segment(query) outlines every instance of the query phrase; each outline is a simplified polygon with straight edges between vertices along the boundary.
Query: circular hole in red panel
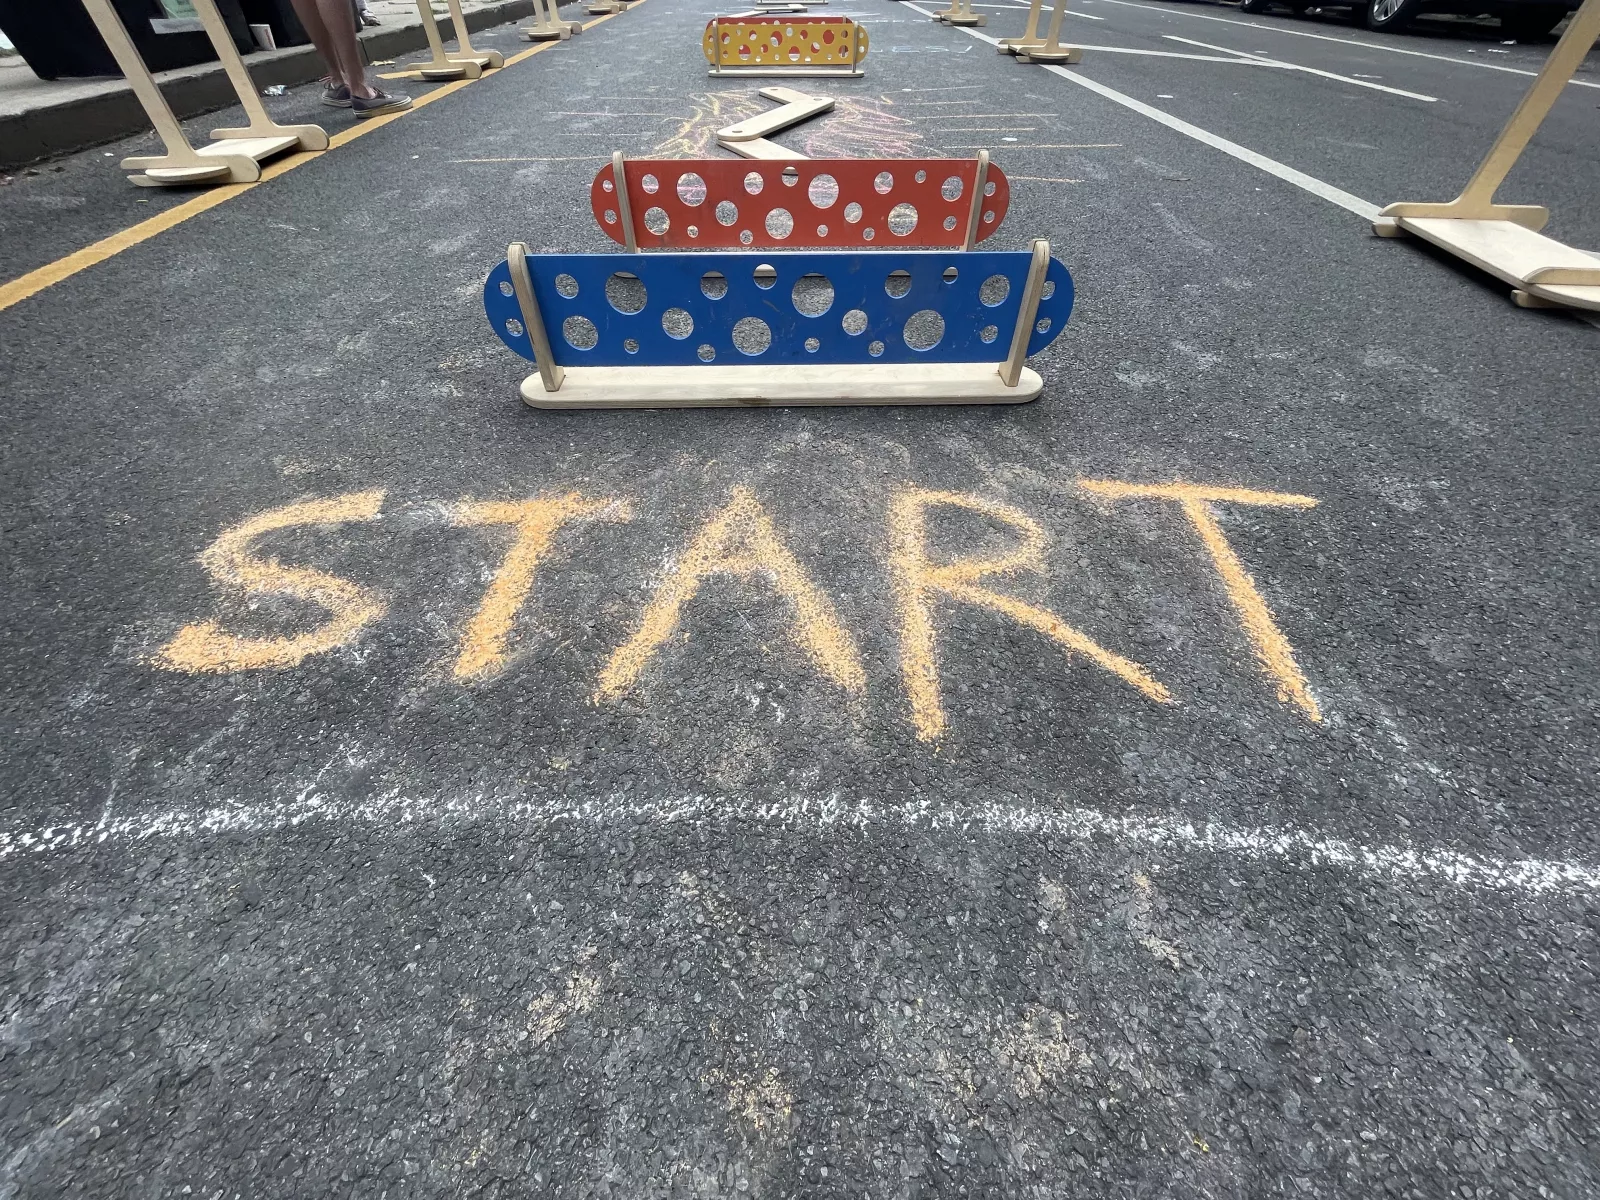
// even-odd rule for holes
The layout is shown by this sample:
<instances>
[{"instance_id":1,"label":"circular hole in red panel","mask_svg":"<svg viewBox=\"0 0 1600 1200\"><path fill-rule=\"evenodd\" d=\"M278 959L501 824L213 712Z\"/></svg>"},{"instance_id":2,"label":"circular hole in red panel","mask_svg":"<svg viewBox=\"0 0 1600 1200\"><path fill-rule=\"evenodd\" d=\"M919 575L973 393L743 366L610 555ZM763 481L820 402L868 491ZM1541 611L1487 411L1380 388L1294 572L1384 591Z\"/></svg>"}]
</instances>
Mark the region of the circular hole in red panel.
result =
<instances>
[{"instance_id":1,"label":"circular hole in red panel","mask_svg":"<svg viewBox=\"0 0 1600 1200\"><path fill-rule=\"evenodd\" d=\"M760 193L764 185L764 180L759 172L751 171L744 177L744 188L751 195L756 195Z\"/></svg>"},{"instance_id":2,"label":"circular hole in red panel","mask_svg":"<svg viewBox=\"0 0 1600 1200\"><path fill-rule=\"evenodd\" d=\"M643 222L647 230L653 235L661 236L666 233L670 225L670 221L665 210L657 206L652 206L645 211Z\"/></svg>"},{"instance_id":3,"label":"circular hole in red panel","mask_svg":"<svg viewBox=\"0 0 1600 1200\"><path fill-rule=\"evenodd\" d=\"M786 186L794 186L798 183L799 177L799 172L793 165L785 167L781 175L782 182Z\"/></svg>"},{"instance_id":4,"label":"circular hole in red panel","mask_svg":"<svg viewBox=\"0 0 1600 1200\"><path fill-rule=\"evenodd\" d=\"M736 205L727 200L721 200L715 208L715 216L718 223L726 227L732 227L738 220L738 211Z\"/></svg>"},{"instance_id":5,"label":"circular hole in red panel","mask_svg":"<svg viewBox=\"0 0 1600 1200\"><path fill-rule=\"evenodd\" d=\"M856 223L861 220L863 213L861 205L855 202L850 202L845 208L843 212L844 218L848 223Z\"/></svg>"},{"instance_id":6,"label":"circular hole in red panel","mask_svg":"<svg viewBox=\"0 0 1600 1200\"><path fill-rule=\"evenodd\" d=\"M787 239L793 232L795 223L792 214L785 208L775 208L768 213L765 222L765 227L768 234L776 240Z\"/></svg>"},{"instance_id":7,"label":"circular hole in red panel","mask_svg":"<svg viewBox=\"0 0 1600 1200\"><path fill-rule=\"evenodd\" d=\"M944 200L953 202L960 198L964 189L964 182L960 177L952 175L946 178L941 185L941 195Z\"/></svg>"},{"instance_id":8,"label":"circular hole in red panel","mask_svg":"<svg viewBox=\"0 0 1600 1200\"><path fill-rule=\"evenodd\" d=\"M840 191L838 182L831 174L823 173L813 177L808 186L807 195L812 205L820 209L828 208L837 201Z\"/></svg>"},{"instance_id":9,"label":"circular hole in red panel","mask_svg":"<svg viewBox=\"0 0 1600 1200\"><path fill-rule=\"evenodd\" d=\"M650 194L655 194L659 189L659 182L653 174L647 173L641 178L641 187L644 192Z\"/></svg>"},{"instance_id":10,"label":"circular hole in red panel","mask_svg":"<svg viewBox=\"0 0 1600 1200\"><path fill-rule=\"evenodd\" d=\"M943 226L946 231L954 231L957 226L957 218L953 215L949 215L944 219Z\"/></svg>"},{"instance_id":11,"label":"circular hole in red panel","mask_svg":"<svg viewBox=\"0 0 1600 1200\"><path fill-rule=\"evenodd\" d=\"M873 185L875 190L880 194L888 194L894 186L894 177L889 171L882 171L874 178Z\"/></svg>"},{"instance_id":12,"label":"circular hole in red panel","mask_svg":"<svg viewBox=\"0 0 1600 1200\"><path fill-rule=\"evenodd\" d=\"M909 236L915 229L918 218L918 212L914 205L907 203L899 203L890 212L887 219L887 223L889 230L893 235L901 237Z\"/></svg>"},{"instance_id":13,"label":"circular hole in red panel","mask_svg":"<svg viewBox=\"0 0 1600 1200\"><path fill-rule=\"evenodd\" d=\"M703 178L696 172L687 172L680 175L676 185L676 192L681 202L687 206L697 206L703 203L707 194L707 186Z\"/></svg>"}]
</instances>

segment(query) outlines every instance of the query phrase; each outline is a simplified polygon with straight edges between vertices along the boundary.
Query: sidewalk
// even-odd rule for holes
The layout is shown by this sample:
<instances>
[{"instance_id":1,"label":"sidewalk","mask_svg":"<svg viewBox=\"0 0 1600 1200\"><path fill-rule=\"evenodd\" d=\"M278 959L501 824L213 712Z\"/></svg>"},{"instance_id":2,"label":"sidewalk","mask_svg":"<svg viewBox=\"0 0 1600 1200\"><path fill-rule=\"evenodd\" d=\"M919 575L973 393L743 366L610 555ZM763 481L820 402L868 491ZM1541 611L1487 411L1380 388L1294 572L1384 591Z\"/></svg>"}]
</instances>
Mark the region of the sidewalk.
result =
<instances>
[{"instance_id":1,"label":"sidewalk","mask_svg":"<svg viewBox=\"0 0 1600 1200\"><path fill-rule=\"evenodd\" d=\"M149 122L126 82L120 78L40 80L19 56L0 56L0 170L109 142L147 128ZM156 73L157 82L180 120L237 103L218 61ZM391 59L425 48L426 41L415 4L407 0L369 0L369 10L382 24L361 30L361 40L369 61ZM325 69L313 47L306 45L249 54L243 59L259 89L276 84L297 85L320 77ZM462 0L469 31L473 32L531 15L532 0ZM448 44L453 32L444 4L433 4Z\"/></svg>"}]
</instances>

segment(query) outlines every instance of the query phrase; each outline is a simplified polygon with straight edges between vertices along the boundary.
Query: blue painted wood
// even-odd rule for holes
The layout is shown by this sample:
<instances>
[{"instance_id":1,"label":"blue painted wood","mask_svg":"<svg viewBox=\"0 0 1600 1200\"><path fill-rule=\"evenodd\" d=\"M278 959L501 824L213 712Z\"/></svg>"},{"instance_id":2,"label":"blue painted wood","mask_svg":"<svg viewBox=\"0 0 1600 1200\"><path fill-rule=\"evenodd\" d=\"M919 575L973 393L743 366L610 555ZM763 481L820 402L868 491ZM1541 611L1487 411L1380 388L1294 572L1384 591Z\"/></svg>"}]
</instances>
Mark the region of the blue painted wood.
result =
<instances>
[{"instance_id":1,"label":"blue painted wood","mask_svg":"<svg viewBox=\"0 0 1600 1200\"><path fill-rule=\"evenodd\" d=\"M1007 355L1031 260L1030 251L887 251L529 255L526 262L557 364L570 367L589 366L804 363L998 362ZM512 289L508 264L503 260L490 274L484 289L486 315L500 340L528 360L536 360ZM1066 325L1073 303L1073 284L1066 267L1052 258L1027 354L1041 352ZM821 315L808 316L796 306L796 284L806 275L821 275L833 286L833 301ZM636 276L646 292L642 310L622 313L606 297L607 280L618 271ZM937 344L918 351L905 341L908 318L930 309L944 321ZM735 327L752 320L764 322L771 337L768 349L754 355L736 346ZM993 306L983 302L983 283L994 275L1008 282L1005 298ZM910 276L903 296L890 295L890 274L901 270ZM865 328L848 334L845 317L853 311L865 315ZM757 282L757 266L771 267L777 275L769 287ZM721 273L726 293L713 297L712 273ZM742 332L760 334L759 328L746 324Z\"/></svg>"}]
</instances>

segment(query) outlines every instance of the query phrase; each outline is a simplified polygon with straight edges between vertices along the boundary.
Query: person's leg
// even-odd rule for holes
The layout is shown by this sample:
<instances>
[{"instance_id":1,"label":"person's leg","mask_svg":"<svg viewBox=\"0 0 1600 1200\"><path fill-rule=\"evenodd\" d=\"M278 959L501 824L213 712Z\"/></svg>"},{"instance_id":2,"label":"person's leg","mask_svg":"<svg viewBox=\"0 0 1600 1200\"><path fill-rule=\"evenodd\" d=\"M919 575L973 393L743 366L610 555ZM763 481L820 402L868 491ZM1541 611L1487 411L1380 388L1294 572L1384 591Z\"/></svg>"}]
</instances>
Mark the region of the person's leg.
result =
<instances>
[{"instance_id":1,"label":"person's leg","mask_svg":"<svg viewBox=\"0 0 1600 1200\"><path fill-rule=\"evenodd\" d=\"M328 64L336 82L342 80L352 101L392 100L392 104L375 108L354 102L358 116L409 106L409 99L402 96L389 98L367 82L364 59L357 36L352 0L290 0L320 53Z\"/></svg>"},{"instance_id":2,"label":"person's leg","mask_svg":"<svg viewBox=\"0 0 1600 1200\"><path fill-rule=\"evenodd\" d=\"M330 32L322 16L316 0L291 0L291 4L302 26L328 67L330 76L337 82L343 82L343 70Z\"/></svg>"}]
</instances>

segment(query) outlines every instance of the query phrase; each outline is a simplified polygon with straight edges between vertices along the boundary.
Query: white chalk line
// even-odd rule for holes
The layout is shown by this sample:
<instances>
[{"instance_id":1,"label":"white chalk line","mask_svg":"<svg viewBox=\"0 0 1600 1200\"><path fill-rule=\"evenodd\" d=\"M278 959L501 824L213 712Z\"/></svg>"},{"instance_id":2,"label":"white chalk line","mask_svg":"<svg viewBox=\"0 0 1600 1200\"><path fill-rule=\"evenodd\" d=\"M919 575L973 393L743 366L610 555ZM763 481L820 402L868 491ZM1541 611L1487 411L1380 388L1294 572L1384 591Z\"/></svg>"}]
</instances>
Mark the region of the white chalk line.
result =
<instances>
[{"instance_id":1,"label":"white chalk line","mask_svg":"<svg viewBox=\"0 0 1600 1200\"><path fill-rule=\"evenodd\" d=\"M1572 861L1484 857L1447 849L1359 843L1294 828L1200 823L1173 816L1113 816L1090 809L995 800L946 805L922 801L897 804L823 796L798 796L768 801L698 795L659 799L546 799L478 793L454 797L416 797L393 791L359 801L322 794L310 787L291 800L126 814L92 823L67 823L26 831L0 831L0 862L91 847L130 848L152 841L235 834L262 835L308 826L354 824L391 828L468 823L546 826L636 824L665 826L755 823L793 828L803 832L885 828L924 830L931 832L1060 837L1076 841L1109 840L1147 850L1210 853L1304 869L1327 867L1401 884L1428 879L1462 888L1526 894L1600 894L1600 867Z\"/></svg>"},{"instance_id":2,"label":"white chalk line","mask_svg":"<svg viewBox=\"0 0 1600 1200\"><path fill-rule=\"evenodd\" d=\"M1376 218L1380 210L1378 206L1337 187L1217 135L1075 72L1053 64L1041 64L1044 69L1198 141L1356 214L1369 222ZM964 33L992 45L997 45L999 40L970 27L958 27ZM903 5L931 17L932 14L914 4Z\"/></svg>"}]
</instances>

